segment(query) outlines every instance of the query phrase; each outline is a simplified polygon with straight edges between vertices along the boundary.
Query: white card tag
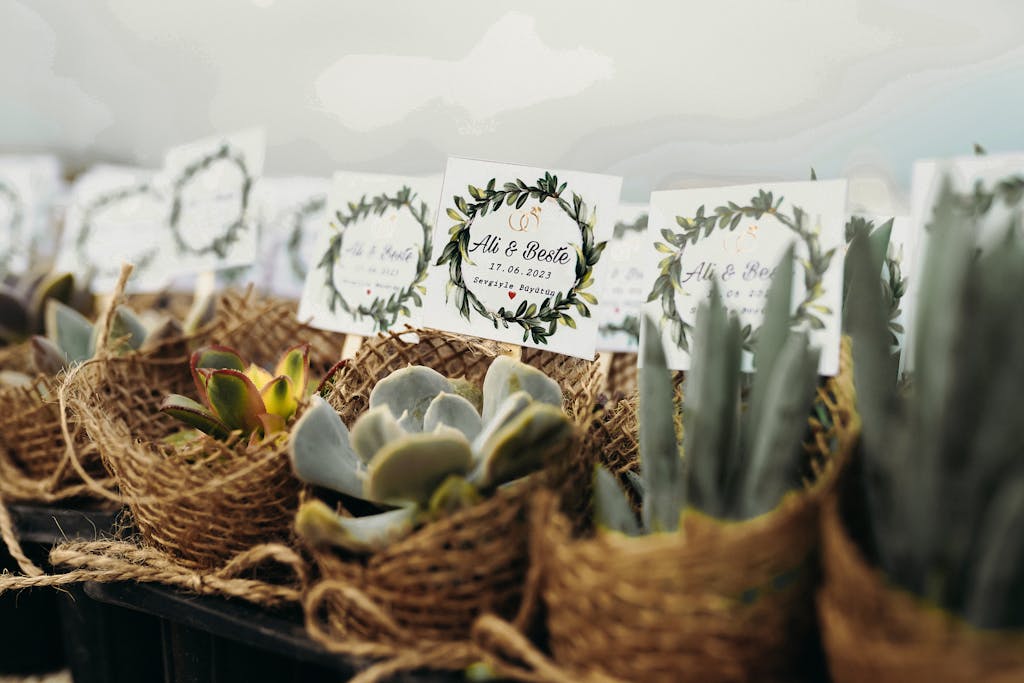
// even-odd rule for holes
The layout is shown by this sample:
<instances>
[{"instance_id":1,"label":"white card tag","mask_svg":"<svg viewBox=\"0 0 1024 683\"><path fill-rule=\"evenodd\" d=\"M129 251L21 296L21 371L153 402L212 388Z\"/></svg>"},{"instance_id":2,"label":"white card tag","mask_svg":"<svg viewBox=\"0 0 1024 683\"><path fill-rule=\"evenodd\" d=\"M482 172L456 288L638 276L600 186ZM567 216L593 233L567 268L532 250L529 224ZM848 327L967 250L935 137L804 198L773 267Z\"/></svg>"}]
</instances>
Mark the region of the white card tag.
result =
<instances>
[{"instance_id":1,"label":"white card tag","mask_svg":"<svg viewBox=\"0 0 1024 683\"><path fill-rule=\"evenodd\" d=\"M328 201L328 224L316 230L314 257L309 261L308 272L299 310L300 319L309 319L312 325L325 329L365 336L416 322L427 291L427 277L433 251L433 224L440 185L439 177L410 177L337 173L333 179Z\"/></svg>"},{"instance_id":2,"label":"white card tag","mask_svg":"<svg viewBox=\"0 0 1024 683\"><path fill-rule=\"evenodd\" d=\"M154 291L164 286L169 278L153 269L166 240L166 223L169 207L168 197L154 182L156 173L150 169L100 165L92 168L77 180L71 191L71 202L66 212L63 245L58 263L59 267L85 277L92 277L92 290L102 293L111 291L118 280L121 264L128 261L135 267L129 285L130 291Z\"/></svg>"},{"instance_id":3,"label":"white card tag","mask_svg":"<svg viewBox=\"0 0 1024 683\"><path fill-rule=\"evenodd\" d=\"M175 273L183 271L200 272L250 264L255 260L257 252L257 235L254 211L251 206L253 185L262 173L265 150L265 133L259 129L252 129L235 134L213 137L172 149L166 153L162 180L171 199L167 224L172 246L171 258L162 260L161 266Z\"/></svg>"},{"instance_id":4,"label":"white card tag","mask_svg":"<svg viewBox=\"0 0 1024 683\"><path fill-rule=\"evenodd\" d=\"M31 169L24 165L8 164L0 167L0 274L21 272L28 264L30 248L34 235L34 202Z\"/></svg>"},{"instance_id":5,"label":"white card tag","mask_svg":"<svg viewBox=\"0 0 1024 683\"><path fill-rule=\"evenodd\" d=\"M742 366L748 372L753 369L752 350L762 320L768 287L787 247L795 243L794 317L810 334L812 344L821 350L820 374L833 375L838 372L840 346L844 227L846 220L846 180L785 183L657 192L651 194L648 259L649 294L643 310L660 322L670 368L685 370L690 368L689 352L698 305L709 297L712 280L718 281L725 305L738 313L743 327L745 352Z\"/></svg>"},{"instance_id":6,"label":"white card tag","mask_svg":"<svg viewBox=\"0 0 1024 683\"><path fill-rule=\"evenodd\" d=\"M263 178L257 186L255 200L261 227L261 243L259 261L268 280L270 291L276 295L297 299L301 296L307 275L316 260L316 245L319 234L329 230L327 199L330 183L329 178L309 177L289 177L285 178Z\"/></svg>"},{"instance_id":7,"label":"white card tag","mask_svg":"<svg viewBox=\"0 0 1024 683\"><path fill-rule=\"evenodd\" d=\"M604 287L600 309L597 347L598 351L623 352L634 352L638 351L641 309L647 293L644 287L646 278L643 265L649 243L647 235L648 214L646 205L621 204L618 210L611 241L601 257L607 261Z\"/></svg>"},{"instance_id":8,"label":"white card tag","mask_svg":"<svg viewBox=\"0 0 1024 683\"><path fill-rule=\"evenodd\" d=\"M622 178L456 158L448 159L435 234L436 263L432 269L425 322L432 327L592 359L595 352L599 306L606 269L601 255L611 236Z\"/></svg>"}]
</instances>

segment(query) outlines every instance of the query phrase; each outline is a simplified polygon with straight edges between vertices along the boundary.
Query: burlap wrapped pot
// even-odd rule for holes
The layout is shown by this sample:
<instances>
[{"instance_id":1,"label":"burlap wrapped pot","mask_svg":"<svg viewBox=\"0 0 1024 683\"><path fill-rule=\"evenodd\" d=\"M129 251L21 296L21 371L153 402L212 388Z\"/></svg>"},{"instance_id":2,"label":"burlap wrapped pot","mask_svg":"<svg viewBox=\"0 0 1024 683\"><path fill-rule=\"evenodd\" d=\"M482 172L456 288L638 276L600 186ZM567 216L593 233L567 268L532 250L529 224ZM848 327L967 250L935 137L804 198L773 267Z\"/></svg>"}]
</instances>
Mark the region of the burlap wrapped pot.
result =
<instances>
[{"instance_id":1,"label":"burlap wrapped pot","mask_svg":"<svg viewBox=\"0 0 1024 683\"><path fill-rule=\"evenodd\" d=\"M608 363L608 371L604 389L605 394L610 397L628 396L637 390L638 383L638 354L634 352L616 352L611 354Z\"/></svg>"},{"instance_id":2,"label":"burlap wrapped pot","mask_svg":"<svg viewBox=\"0 0 1024 683\"><path fill-rule=\"evenodd\" d=\"M344 559L328 549L315 552L323 580L306 599L307 622L312 635L333 649L345 649L347 642L357 640L396 643L408 646L468 640L470 627L477 616L488 611L510 617L519 603L528 562L527 498L539 476L497 493L482 503L426 525L404 539L363 560ZM493 359L509 350L494 342L431 330L417 330L418 344L406 334L393 333L366 341L352 361L340 372L329 400L349 426L367 408L369 391L380 378L411 363L428 366L450 377L463 377L480 384ZM562 385L566 409L581 429L587 424L601 378L596 363L524 348L522 360L543 370ZM570 449L563 467L552 466L544 474L559 479L572 467L581 467L578 448Z\"/></svg>"},{"instance_id":3,"label":"burlap wrapped pot","mask_svg":"<svg viewBox=\"0 0 1024 683\"><path fill-rule=\"evenodd\" d=\"M1024 681L1024 634L982 632L945 612L888 583L880 571L870 566L848 532L841 518L838 497L832 496L826 502L822 516L824 583L818 599L820 625L832 679L837 683L893 683L911 681L934 683L1007 683Z\"/></svg>"},{"instance_id":4,"label":"burlap wrapped pot","mask_svg":"<svg viewBox=\"0 0 1024 683\"><path fill-rule=\"evenodd\" d=\"M69 375L63 389L68 402L99 450L104 463L115 478L144 544L165 553L183 566L211 570L257 544L288 540L301 484L292 475L284 438L266 440L251 447L245 440L227 443L204 437L184 447L172 447L162 440L183 427L179 422L157 411L161 400L171 392L197 398L188 365L188 353L172 358L154 358L138 354L119 358L105 358L87 363ZM243 357L265 365L274 361L288 346L309 341L314 366L329 367L340 352L344 337L308 328L296 321L293 304L262 301L251 295L227 295L219 302L216 321L193 341L192 347L216 342L236 348Z\"/></svg>"},{"instance_id":5,"label":"burlap wrapped pot","mask_svg":"<svg viewBox=\"0 0 1024 683\"><path fill-rule=\"evenodd\" d=\"M544 492L534 502L533 520L550 657L543 654L503 622L485 618L477 625L476 638L502 673L527 680L566 683L570 681L718 682L795 680L817 671L821 663L814 631L814 593L819 572L817 562L819 511L823 499L834 487L840 463L847 459L856 442L859 422L854 411L849 346L844 347L842 374L828 382L818 395L826 417L812 422L808 449L814 452L816 482L805 490L789 493L775 510L744 522L722 522L690 510L683 516L681 532L634 537L602 532L576 539L570 522L559 513L557 498Z\"/></svg>"}]
</instances>

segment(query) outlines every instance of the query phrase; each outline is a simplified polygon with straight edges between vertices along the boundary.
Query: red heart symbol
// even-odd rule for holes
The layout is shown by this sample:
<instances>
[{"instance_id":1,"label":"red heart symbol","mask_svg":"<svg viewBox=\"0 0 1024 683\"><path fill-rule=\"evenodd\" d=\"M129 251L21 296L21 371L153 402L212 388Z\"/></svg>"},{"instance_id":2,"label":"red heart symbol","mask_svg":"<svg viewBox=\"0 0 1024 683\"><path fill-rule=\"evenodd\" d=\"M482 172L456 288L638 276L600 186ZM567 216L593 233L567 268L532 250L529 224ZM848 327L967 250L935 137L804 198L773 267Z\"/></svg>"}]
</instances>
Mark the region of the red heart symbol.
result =
<instances>
[{"instance_id":1,"label":"red heart symbol","mask_svg":"<svg viewBox=\"0 0 1024 683\"><path fill-rule=\"evenodd\" d=\"M513 291L509 291L508 294L508 295L510 299L514 299L516 295L517 294Z\"/></svg>"},{"instance_id":2,"label":"red heart symbol","mask_svg":"<svg viewBox=\"0 0 1024 683\"><path fill-rule=\"evenodd\" d=\"M371 289L366 289L366 294L369 295L371 294Z\"/></svg>"}]
</instances>

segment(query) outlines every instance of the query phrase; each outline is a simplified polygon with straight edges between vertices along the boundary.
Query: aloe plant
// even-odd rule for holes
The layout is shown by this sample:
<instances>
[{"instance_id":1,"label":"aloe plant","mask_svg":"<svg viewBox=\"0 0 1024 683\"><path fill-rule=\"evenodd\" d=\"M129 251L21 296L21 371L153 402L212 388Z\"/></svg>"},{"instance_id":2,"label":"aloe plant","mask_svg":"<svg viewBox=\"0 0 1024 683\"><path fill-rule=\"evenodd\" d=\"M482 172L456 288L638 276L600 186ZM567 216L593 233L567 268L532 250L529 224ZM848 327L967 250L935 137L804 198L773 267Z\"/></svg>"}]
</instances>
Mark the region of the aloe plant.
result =
<instances>
[{"instance_id":1,"label":"aloe plant","mask_svg":"<svg viewBox=\"0 0 1024 683\"><path fill-rule=\"evenodd\" d=\"M1016 413L1024 369L1024 254L1019 223L1008 226L1000 244L978 253L976 216L957 202L946 180L932 210L931 237L923 268L915 333L915 372L909 394L897 391L888 361L885 309L868 245L856 239L850 255L853 283L849 314L853 342L855 379L864 434L863 481L869 530L865 549L891 581L982 628L1024 629L1024 467L1024 425Z\"/></svg>"},{"instance_id":2,"label":"aloe plant","mask_svg":"<svg viewBox=\"0 0 1024 683\"><path fill-rule=\"evenodd\" d=\"M214 438L227 439L237 431L253 440L283 432L287 422L297 411L300 401L307 398L310 376L309 345L301 344L287 350L278 361L272 373L254 363L246 363L238 352L228 346L212 345L195 351L190 357L190 369L200 402L179 394L171 394L164 399L160 407L161 411Z\"/></svg>"},{"instance_id":3,"label":"aloe plant","mask_svg":"<svg viewBox=\"0 0 1024 683\"><path fill-rule=\"evenodd\" d=\"M393 509L378 514L355 518L342 517L316 499L301 506L296 519L297 532L312 543L333 545L354 553L371 553L406 535L424 521L472 505L498 487L535 471L549 458L565 450L573 436L573 425L562 409L562 393L558 384L540 371L504 355L494 360L485 375L482 391L462 380L451 380L428 367L412 366L396 371L379 381L370 394L369 409L348 429L328 403L316 395L293 430L288 448L295 474L305 482Z\"/></svg>"},{"instance_id":4,"label":"aloe plant","mask_svg":"<svg viewBox=\"0 0 1024 683\"><path fill-rule=\"evenodd\" d=\"M679 531L681 513L691 507L718 519L745 520L774 509L786 493L801 486L807 458L802 448L817 379L818 352L810 347L807 333L790 329L793 250L787 250L768 292L764 321L754 350L755 374L747 379L741 371L742 335L737 315L727 311L715 284L709 300L698 309L691 366L684 388L682 458L678 446L674 421L677 409L659 332L650 318L643 321L639 440L641 469L639 481L630 483L643 500L642 520L636 520L625 493L611 474L599 467L595 474L595 513L598 527L631 535ZM740 397L743 393L750 394L745 411Z\"/></svg>"}]
</instances>

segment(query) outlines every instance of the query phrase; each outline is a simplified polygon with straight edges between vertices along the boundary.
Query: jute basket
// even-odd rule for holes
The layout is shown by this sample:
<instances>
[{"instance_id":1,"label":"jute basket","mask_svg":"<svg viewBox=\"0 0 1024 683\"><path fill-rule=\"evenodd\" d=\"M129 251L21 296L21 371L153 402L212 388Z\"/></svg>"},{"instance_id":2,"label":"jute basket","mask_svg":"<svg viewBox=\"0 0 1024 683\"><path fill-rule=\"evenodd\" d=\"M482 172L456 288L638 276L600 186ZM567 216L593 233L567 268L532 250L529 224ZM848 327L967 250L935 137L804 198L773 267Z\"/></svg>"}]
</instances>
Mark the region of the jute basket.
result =
<instances>
[{"instance_id":1,"label":"jute basket","mask_svg":"<svg viewBox=\"0 0 1024 683\"><path fill-rule=\"evenodd\" d=\"M841 518L838 498L834 495L825 503L822 520L824 583L818 599L819 618L831 676L836 683L892 683L914 681L933 683L1007 683L1024 681L1024 633L985 633L888 583L880 571L870 566L848 532Z\"/></svg>"},{"instance_id":2,"label":"jute basket","mask_svg":"<svg viewBox=\"0 0 1024 683\"><path fill-rule=\"evenodd\" d=\"M187 568L212 569L259 544L289 539L300 486L292 474L286 451L286 439L269 439L253 447L242 441L229 444L206 438L176 449L161 441L182 427L179 422L157 411L161 400L171 392L196 397L186 354L163 359L137 355L91 361L69 376L63 390L73 410L99 449L104 463L115 478L145 545L160 550ZM314 364L321 367L332 365L331 351L339 357L344 337L310 329L296 321L292 305L258 300L251 295L228 295L219 303L216 322L193 342L194 346L216 342L234 347L246 358L267 365L289 346L304 340L312 343Z\"/></svg>"},{"instance_id":3,"label":"jute basket","mask_svg":"<svg viewBox=\"0 0 1024 683\"><path fill-rule=\"evenodd\" d=\"M518 607L529 562L527 498L541 477L534 477L473 507L428 524L406 538L363 561L343 560L332 552L315 551L323 582L306 597L307 623L312 636L336 650L355 640L415 644L467 641L474 618L487 611L509 617ZM429 366L450 377L463 377L480 384L492 360L507 350L497 343L431 330L417 330L418 343L412 343L406 335L393 333L367 341L338 377L329 400L350 425L368 405L368 394L377 380L411 363ZM601 378L596 363L523 349L522 360L542 369L562 385L566 408L581 429L587 424ZM582 467L579 448L572 448L561 465L551 465L544 476L563 482L567 471Z\"/></svg>"},{"instance_id":4,"label":"jute basket","mask_svg":"<svg viewBox=\"0 0 1024 683\"><path fill-rule=\"evenodd\" d=\"M821 657L814 633L814 592L818 576L819 511L823 498L834 488L838 471L856 443L859 424L855 412L849 349L846 345L841 375L829 381L819 394L829 419L812 425L808 449L813 452L815 483L805 490L788 494L774 511L744 522L722 522L689 510L684 516L681 533L630 538L608 532L574 539L572 524L558 512L556 497L543 492L535 501L532 518L537 538L540 580L550 656L544 655L506 624L487 618L477 624L476 638L501 673L525 680L565 683L576 681L714 682L796 680L821 668Z\"/></svg>"},{"instance_id":5,"label":"jute basket","mask_svg":"<svg viewBox=\"0 0 1024 683\"><path fill-rule=\"evenodd\" d=\"M627 396L636 391L638 384L638 354L629 352L616 352L611 354L608 372L604 390L609 397Z\"/></svg>"}]
</instances>

